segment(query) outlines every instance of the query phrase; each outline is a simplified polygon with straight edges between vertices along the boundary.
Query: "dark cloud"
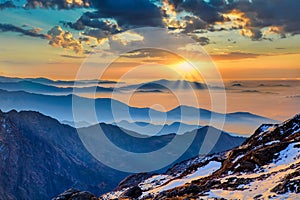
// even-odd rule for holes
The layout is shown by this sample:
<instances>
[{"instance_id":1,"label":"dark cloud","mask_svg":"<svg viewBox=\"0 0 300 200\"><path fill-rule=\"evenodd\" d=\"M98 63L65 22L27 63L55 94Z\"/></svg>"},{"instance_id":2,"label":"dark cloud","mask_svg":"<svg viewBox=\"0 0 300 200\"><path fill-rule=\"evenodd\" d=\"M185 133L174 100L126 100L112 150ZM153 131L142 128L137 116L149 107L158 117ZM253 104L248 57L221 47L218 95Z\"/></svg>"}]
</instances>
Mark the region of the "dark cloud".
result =
<instances>
[{"instance_id":1,"label":"dark cloud","mask_svg":"<svg viewBox=\"0 0 300 200\"><path fill-rule=\"evenodd\" d=\"M208 3L202 0L186 0L184 1L177 1L176 3L175 1L177 13L178 12L184 11L189 12L198 17L204 21L209 24L212 24L218 22L224 22L228 20L229 19L224 18L224 16L220 13L218 9L211 4Z\"/></svg>"},{"instance_id":2,"label":"dark cloud","mask_svg":"<svg viewBox=\"0 0 300 200\"><path fill-rule=\"evenodd\" d=\"M194 35L193 34L192 39L193 39L199 43L200 45L204 46L210 44L210 42L209 38L205 37L201 37Z\"/></svg>"},{"instance_id":3,"label":"dark cloud","mask_svg":"<svg viewBox=\"0 0 300 200\"><path fill-rule=\"evenodd\" d=\"M112 1L108 0L92 0L91 2L94 7L98 9L97 16L100 18L114 18L123 29L136 27L151 26L163 26L162 15L160 9L149 0L116 0Z\"/></svg>"},{"instance_id":4,"label":"dark cloud","mask_svg":"<svg viewBox=\"0 0 300 200\"><path fill-rule=\"evenodd\" d=\"M300 16L298 11L300 7L300 1L296 0L254 0L250 1L246 0L212 0L208 1L204 0L142 0L27 0L24 6L25 9L41 8L50 9L70 9L88 7L95 9L95 11L86 12L74 22L62 22L64 25L73 29L82 31L84 35L96 38L100 40L113 34L122 32L132 28L149 26L160 27L166 27L170 30L178 29L182 32L191 34L209 32L239 30L242 36L249 37L253 40L261 40L266 39L271 41L270 34L277 34L282 38L300 33ZM1 24L1 30L18 32L29 36L45 38L48 36L36 32L7 24ZM224 56L231 57L236 59L257 57L257 54L248 54L236 52L231 53ZM0 4L0 9L15 7L13 1L9 0ZM199 40L200 44L205 45L210 43L209 39L205 37L193 38ZM166 9L163 4L168 4L170 14ZM236 18L229 17L233 13L238 14ZM220 58L227 59L222 55L215 55Z\"/></svg>"},{"instance_id":5,"label":"dark cloud","mask_svg":"<svg viewBox=\"0 0 300 200\"><path fill-rule=\"evenodd\" d=\"M240 92L245 93L262 93L258 90L243 90Z\"/></svg>"},{"instance_id":6,"label":"dark cloud","mask_svg":"<svg viewBox=\"0 0 300 200\"><path fill-rule=\"evenodd\" d=\"M290 0L252 0L252 2L248 1L235 1L222 10L224 12L229 12L233 10L237 10L243 13L243 18L247 20L243 27L244 29L249 31L252 33L251 38L255 40L259 40L263 37L262 28L269 27L271 32L279 34L283 37L287 34L295 35L300 33L300 24L299 22L300 18L299 11L300 5L300 1Z\"/></svg>"},{"instance_id":7,"label":"dark cloud","mask_svg":"<svg viewBox=\"0 0 300 200\"><path fill-rule=\"evenodd\" d=\"M244 86L240 83L234 83L230 86L235 87L242 87Z\"/></svg>"},{"instance_id":8,"label":"dark cloud","mask_svg":"<svg viewBox=\"0 0 300 200\"><path fill-rule=\"evenodd\" d=\"M266 39L271 40L266 33L263 33L262 29L267 28L269 29L269 33L279 34L281 38L285 38L287 34L295 35L300 33L300 14L299 16L300 1L290 0L254 0L250 1L242 0L231 0L227 1L221 0L212 0L208 2L201 0L169 0L169 2L173 4L177 12L185 11L193 14L193 16L187 16L184 20L191 23L187 23L185 30L185 32L191 32L200 29L206 29L209 31L219 31L239 29L241 34L254 40L259 40ZM232 25L231 29L217 28L213 24L220 24L231 21L233 25ZM227 14L232 13L232 12L239 13L240 17L233 19L229 18Z\"/></svg>"},{"instance_id":9,"label":"dark cloud","mask_svg":"<svg viewBox=\"0 0 300 200\"><path fill-rule=\"evenodd\" d=\"M82 43L89 43L90 41L90 39L86 37L79 37L79 42Z\"/></svg>"},{"instance_id":10,"label":"dark cloud","mask_svg":"<svg viewBox=\"0 0 300 200\"><path fill-rule=\"evenodd\" d=\"M279 94L277 93L265 91L261 91L253 89L254 90L241 90L240 93L250 93L265 94Z\"/></svg>"},{"instance_id":11,"label":"dark cloud","mask_svg":"<svg viewBox=\"0 0 300 200\"><path fill-rule=\"evenodd\" d=\"M300 98L300 95L294 95L292 96L286 96L286 98Z\"/></svg>"},{"instance_id":12,"label":"dark cloud","mask_svg":"<svg viewBox=\"0 0 300 200\"><path fill-rule=\"evenodd\" d=\"M34 37L38 37L44 39L49 39L49 37L48 35L39 33L39 30L41 29L33 29L27 30L17 26L10 24L4 24L0 23L0 30L3 32L15 32L20 33L24 35Z\"/></svg>"},{"instance_id":13,"label":"dark cloud","mask_svg":"<svg viewBox=\"0 0 300 200\"><path fill-rule=\"evenodd\" d=\"M116 0L112 1L108 0L91 0L90 2L93 7L98 10L94 12L87 12L82 15L76 22L61 22L65 25L76 30L82 30L84 35L96 38L99 42L104 38L106 38L112 34L120 33L121 32L133 28L149 26L159 27L163 26L162 16L160 8L158 7L148 0Z\"/></svg>"},{"instance_id":14,"label":"dark cloud","mask_svg":"<svg viewBox=\"0 0 300 200\"><path fill-rule=\"evenodd\" d=\"M99 19L99 17L97 13L85 12L75 23L69 22L61 22L66 26L68 26L76 30L83 30L87 27L101 29L101 30L110 32L112 34L119 32L119 29L118 24L115 23L110 20L106 19Z\"/></svg>"},{"instance_id":15,"label":"dark cloud","mask_svg":"<svg viewBox=\"0 0 300 200\"><path fill-rule=\"evenodd\" d=\"M134 92L143 93L164 93L164 91L160 90L138 90Z\"/></svg>"},{"instance_id":16,"label":"dark cloud","mask_svg":"<svg viewBox=\"0 0 300 200\"><path fill-rule=\"evenodd\" d=\"M87 29L87 30L83 32L83 36L84 35L95 38L99 41L101 41L101 39L107 38L110 34L110 32L108 31L104 31L100 29Z\"/></svg>"},{"instance_id":17,"label":"dark cloud","mask_svg":"<svg viewBox=\"0 0 300 200\"><path fill-rule=\"evenodd\" d=\"M7 1L3 3L0 3L0 10L7 8L16 8L16 5L12 2L14 1Z\"/></svg>"},{"instance_id":18,"label":"dark cloud","mask_svg":"<svg viewBox=\"0 0 300 200\"><path fill-rule=\"evenodd\" d=\"M204 21L198 17L196 16L186 16L185 15L184 20L187 22L183 32L186 33L194 32L196 30L202 29L206 29L208 26L208 24Z\"/></svg>"},{"instance_id":19,"label":"dark cloud","mask_svg":"<svg viewBox=\"0 0 300 200\"><path fill-rule=\"evenodd\" d=\"M262 87L292 87L290 85L284 84L260 84L257 86Z\"/></svg>"},{"instance_id":20,"label":"dark cloud","mask_svg":"<svg viewBox=\"0 0 300 200\"><path fill-rule=\"evenodd\" d=\"M76 8L89 7L90 5L89 0L27 0L26 4L24 6L25 9L39 8L52 9L72 9Z\"/></svg>"}]
</instances>

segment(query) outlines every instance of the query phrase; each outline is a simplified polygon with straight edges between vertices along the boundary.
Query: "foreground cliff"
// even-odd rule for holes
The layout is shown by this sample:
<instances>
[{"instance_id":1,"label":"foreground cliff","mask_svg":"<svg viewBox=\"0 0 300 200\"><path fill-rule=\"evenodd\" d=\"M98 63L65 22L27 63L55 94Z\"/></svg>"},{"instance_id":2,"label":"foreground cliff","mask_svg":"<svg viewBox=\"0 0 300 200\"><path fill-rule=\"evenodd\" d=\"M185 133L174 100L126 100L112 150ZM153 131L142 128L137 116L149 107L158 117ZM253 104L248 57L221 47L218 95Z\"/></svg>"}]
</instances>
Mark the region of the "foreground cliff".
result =
<instances>
[{"instance_id":1,"label":"foreground cliff","mask_svg":"<svg viewBox=\"0 0 300 200\"><path fill-rule=\"evenodd\" d=\"M255 133L240 146L226 152L215 154L202 158L198 157L181 163L176 165L164 174L151 175L141 174L129 177L120 183L118 188L114 191L101 196L100 199L155 199L159 200L166 199L257 199L300 199L300 114L282 124L272 125L263 125L257 129ZM138 182L133 180L140 180Z\"/></svg>"}]
</instances>

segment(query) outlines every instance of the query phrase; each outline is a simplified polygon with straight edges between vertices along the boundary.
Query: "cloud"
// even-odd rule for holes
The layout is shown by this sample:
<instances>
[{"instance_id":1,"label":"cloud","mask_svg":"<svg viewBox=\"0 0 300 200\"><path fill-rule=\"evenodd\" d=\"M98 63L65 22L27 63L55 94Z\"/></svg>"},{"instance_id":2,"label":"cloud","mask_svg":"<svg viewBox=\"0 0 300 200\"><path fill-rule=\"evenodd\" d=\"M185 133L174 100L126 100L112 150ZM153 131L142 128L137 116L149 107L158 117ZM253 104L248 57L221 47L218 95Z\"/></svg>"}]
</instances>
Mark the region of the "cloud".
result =
<instances>
[{"instance_id":1,"label":"cloud","mask_svg":"<svg viewBox=\"0 0 300 200\"><path fill-rule=\"evenodd\" d=\"M248 53L244 52L225 52L227 53L217 54L210 54L211 57L215 60L235 60L251 58L257 58L258 56L262 56L263 54Z\"/></svg>"},{"instance_id":2,"label":"cloud","mask_svg":"<svg viewBox=\"0 0 300 200\"><path fill-rule=\"evenodd\" d=\"M115 1L103 0L100 1L96 0L91 0L90 2L93 8L94 8L98 11L90 12L86 12L75 22L61 22L66 26L67 26L76 30L85 30L86 35L89 35L93 37L99 38L106 37L111 34L119 33L133 28L149 26L159 27L163 27L163 21L161 12L160 8L155 5L149 0L113 0ZM90 30L85 28L94 28Z\"/></svg>"},{"instance_id":3,"label":"cloud","mask_svg":"<svg viewBox=\"0 0 300 200\"><path fill-rule=\"evenodd\" d=\"M41 29L37 28L27 30L17 26L10 24L4 24L0 23L0 30L3 32L15 32L20 33L24 35L34 37L38 37L44 39L49 39L49 37L48 35L39 33Z\"/></svg>"},{"instance_id":4,"label":"cloud","mask_svg":"<svg viewBox=\"0 0 300 200\"><path fill-rule=\"evenodd\" d=\"M164 56L167 56L165 52L160 51L156 49L147 48L149 49L144 49L136 50L131 52L125 53L127 54L122 54L121 57L132 58L145 58L149 57L154 58L160 58Z\"/></svg>"},{"instance_id":5,"label":"cloud","mask_svg":"<svg viewBox=\"0 0 300 200\"><path fill-rule=\"evenodd\" d=\"M199 35L203 33L221 31L235 31L246 37L256 40L271 39L274 35L278 35L282 38L300 33L300 16L297 11L300 6L300 1L290 0L212 0L105 0L27 0L24 6L25 9L33 9L37 8L52 9L71 9L89 7L91 11L81 10L82 13L76 21L62 21L63 25L82 32L83 36L88 36L83 38L74 37L70 32L56 29L51 30L51 38L46 34L41 34L38 29L27 29L9 24L0 24L0 31L7 31L18 32L28 36L37 37L50 40L49 44L53 46L60 47L78 52L84 52L82 43L89 42L88 37L92 37L97 39L99 43L113 34L120 33L128 30L134 28L150 26L157 27L165 27L171 31L188 33L190 35L202 45L207 45L213 43L209 38ZM228 53L212 55L215 59L225 60L234 59L254 58L260 55L254 53L234 52ZM9 0L0 4L0 9L9 8L15 8L14 2ZM118 43L118 41L110 41L110 46L127 45L129 43ZM86 49L87 52L91 49Z\"/></svg>"},{"instance_id":6,"label":"cloud","mask_svg":"<svg viewBox=\"0 0 300 200\"><path fill-rule=\"evenodd\" d=\"M108 31L104 31L100 29L87 29L87 30L83 32L83 36L84 35L95 38L99 41L97 42L99 42L103 39L108 37L110 34Z\"/></svg>"},{"instance_id":7,"label":"cloud","mask_svg":"<svg viewBox=\"0 0 300 200\"><path fill-rule=\"evenodd\" d=\"M243 90L240 92L245 93L262 93L260 91L256 90Z\"/></svg>"},{"instance_id":8,"label":"cloud","mask_svg":"<svg viewBox=\"0 0 300 200\"><path fill-rule=\"evenodd\" d=\"M59 47L72 50L76 52L77 53L79 53L83 51L83 47L81 43L76 39L73 36L70 32L66 31L64 31L60 26L56 26L47 32L50 37L49 42L50 45L55 47Z\"/></svg>"},{"instance_id":9,"label":"cloud","mask_svg":"<svg viewBox=\"0 0 300 200\"><path fill-rule=\"evenodd\" d=\"M26 4L24 6L25 9L39 8L52 9L69 9L85 7L89 7L90 5L89 1L87 0L27 0Z\"/></svg>"},{"instance_id":10,"label":"cloud","mask_svg":"<svg viewBox=\"0 0 300 200\"><path fill-rule=\"evenodd\" d=\"M179 12L183 11L192 13L193 15L198 17L208 24L213 24L217 22L224 22L228 20L228 19L223 16L216 7L215 8L212 4L205 2L207 1L199 0L187 0L183 1L173 1L176 2L176 11Z\"/></svg>"},{"instance_id":11,"label":"cloud","mask_svg":"<svg viewBox=\"0 0 300 200\"><path fill-rule=\"evenodd\" d=\"M286 98L300 98L300 95L294 95L292 96L286 96Z\"/></svg>"},{"instance_id":12,"label":"cloud","mask_svg":"<svg viewBox=\"0 0 300 200\"><path fill-rule=\"evenodd\" d=\"M117 23L114 21L110 19L99 19L99 17L97 13L85 12L75 23L69 22L61 22L66 26L68 26L76 30L85 30L86 27L101 29L102 31L106 31L112 34L120 32L120 28L119 28Z\"/></svg>"},{"instance_id":13,"label":"cloud","mask_svg":"<svg viewBox=\"0 0 300 200\"><path fill-rule=\"evenodd\" d=\"M234 83L230 86L235 87L242 87L244 86L240 83Z\"/></svg>"},{"instance_id":14,"label":"cloud","mask_svg":"<svg viewBox=\"0 0 300 200\"><path fill-rule=\"evenodd\" d=\"M192 39L193 39L199 43L200 45L204 46L210 44L210 39L206 37L202 37L194 35L193 34Z\"/></svg>"},{"instance_id":15,"label":"cloud","mask_svg":"<svg viewBox=\"0 0 300 200\"><path fill-rule=\"evenodd\" d=\"M1 24L0 22L0 31L5 32L12 32L21 33L22 35L41 38L41 39L45 39L49 40L50 45L55 47L59 47L72 50L78 53L83 51L83 47L81 43L84 40L78 40L74 38L70 32L63 31L60 26L56 26L49 30L47 34L40 33L42 29L38 28L25 29L11 24Z\"/></svg>"},{"instance_id":16,"label":"cloud","mask_svg":"<svg viewBox=\"0 0 300 200\"><path fill-rule=\"evenodd\" d=\"M212 0L208 1L204 0L164 0L160 1L150 0L116 0L112 1L108 0L27 0L24 7L28 9L34 8L57 9L70 9L86 7L96 8L96 12L86 12L75 22L64 22L69 26L77 30L83 30L87 27L96 28L113 33L118 31L122 31L137 27L150 26L160 27L165 26L172 28L178 28L188 33L199 30L204 29L212 31L220 31L225 29L218 29L213 25L231 22L232 26L231 29L240 29L240 33L255 40L259 40L265 38L266 34L280 34L283 38L287 34L295 35L300 33L300 23L299 25L300 15L297 13L300 6L300 1L290 0L226 0ZM10 0L0 4L0 9L11 7L15 7L14 2ZM261 30L266 28L270 29L266 33ZM115 20L112 23L111 19Z\"/></svg>"},{"instance_id":17,"label":"cloud","mask_svg":"<svg viewBox=\"0 0 300 200\"><path fill-rule=\"evenodd\" d=\"M284 84L260 84L257 86L262 87L292 87L290 85Z\"/></svg>"},{"instance_id":18,"label":"cloud","mask_svg":"<svg viewBox=\"0 0 300 200\"><path fill-rule=\"evenodd\" d=\"M67 55L60 55L61 57L75 59L80 59L87 58L85 56L81 56Z\"/></svg>"},{"instance_id":19,"label":"cloud","mask_svg":"<svg viewBox=\"0 0 300 200\"><path fill-rule=\"evenodd\" d=\"M207 22L206 22L198 17L196 16L186 16L183 18L186 23L185 24L185 28L184 26L183 30L184 28L183 33L187 33L194 32L196 30L202 29L206 29L208 26Z\"/></svg>"},{"instance_id":20,"label":"cloud","mask_svg":"<svg viewBox=\"0 0 300 200\"><path fill-rule=\"evenodd\" d=\"M295 35L300 33L300 25L299 23L300 17L299 13L300 1L290 0L253 0L251 1L235 1L227 6L222 11L225 13L239 12L240 16L233 21L238 24L242 24L242 34L250 36L254 40L258 40L263 38L263 34L262 29L269 27L269 31L275 34L280 34L283 38L287 34ZM238 23L238 21L242 22L243 23Z\"/></svg>"},{"instance_id":21,"label":"cloud","mask_svg":"<svg viewBox=\"0 0 300 200\"><path fill-rule=\"evenodd\" d=\"M259 40L266 39L270 40L267 35L274 34L278 34L283 38L288 34L294 35L300 33L300 23L299 25L300 16L298 12L300 5L300 1L290 0L250 0L252 1L240 0L233 1L215 0L208 1L200 0L169 0L169 2L173 4L177 13L191 13L182 19L185 23L184 32L190 32L197 31L197 29L205 29L209 31L219 31L240 29L240 34L244 36L249 37L253 40ZM227 26L231 23L231 27L227 29L223 27L219 28L214 25L222 25Z\"/></svg>"},{"instance_id":22,"label":"cloud","mask_svg":"<svg viewBox=\"0 0 300 200\"><path fill-rule=\"evenodd\" d=\"M271 92L265 91L265 92L257 90L253 89L255 90L241 90L240 93L251 93L266 94L279 94L277 93Z\"/></svg>"},{"instance_id":23,"label":"cloud","mask_svg":"<svg viewBox=\"0 0 300 200\"><path fill-rule=\"evenodd\" d=\"M164 91L156 89L157 90L138 90L134 92L143 93L164 93Z\"/></svg>"},{"instance_id":24,"label":"cloud","mask_svg":"<svg viewBox=\"0 0 300 200\"><path fill-rule=\"evenodd\" d=\"M98 9L97 13L99 18L111 18L115 19L120 26L124 29L136 27L151 26L163 26L161 10L154 4L148 0L116 0L112 1L108 0L90 0L93 6Z\"/></svg>"},{"instance_id":25,"label":"cloud","mask_svg":"<svg viewBox=\"0 0 300 200\"><path fill-rule=\"evenodd\" d=\"M0 10L2 10L6 8L16 8L16 5L12 2L14 1L8 0L10 1L5 1L4 3L0 3Z\"/></svg>"}]
</instances>

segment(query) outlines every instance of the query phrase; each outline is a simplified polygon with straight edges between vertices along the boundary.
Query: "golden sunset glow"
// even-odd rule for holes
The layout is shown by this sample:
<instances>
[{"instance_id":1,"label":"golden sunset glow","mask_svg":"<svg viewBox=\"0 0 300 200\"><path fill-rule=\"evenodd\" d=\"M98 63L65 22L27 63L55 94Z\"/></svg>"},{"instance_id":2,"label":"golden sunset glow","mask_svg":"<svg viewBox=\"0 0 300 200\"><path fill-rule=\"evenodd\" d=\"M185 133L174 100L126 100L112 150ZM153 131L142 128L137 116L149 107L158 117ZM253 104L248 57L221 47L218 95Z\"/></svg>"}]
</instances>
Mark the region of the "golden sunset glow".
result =
<instances>
[{"instance_id":1,"label":"golden sunset glow","mask_svg":"<svg viewBox=\"0 0 300 200\"><path fill-rule=\"evenodd\" d=\"M126 74L126 82L144 82L162 79L202 82L215 78L210 74L211 68L216 68L224 81L261 81L270 80L279 81L275 85L289 85L289 87L279 87L277 91L273 91L269 88L257 88L258 83L253 89L241 87L239 93L234 90L228 90L228 111L247 110L279 119L283 119L293 112L299 100L297 90L292 89L295 83L284 84L280 81L300 80L300 39L294 18L289 18L286 12L281 16L282 20L269 19L268 17L260 18L270 10L264 5L259 11L252 8L247 11L247 5L225 9L217 13L213 11L199 10L211 5L206 1L195 1L196 4L201 2L208 5L198 5L187 4L183 7L175 2L166 0L149 5L145 11L137 12L142 8L132 3L128 7L118 5L116 13L107 13L106 17L90 16L96 8L77 8L88 2L79 0L67 0L57 6L54 1L32 5L45 9L15 9L4 9L0 11L4 21L0 23L0 39L1 47L0 76L28 78L33 77L42 77L57 80L74 80L81 67L86 65L85 78L89 79L99 73L99 69L109 66L101 78L118 81ZM282 94L277 106L283 111L272 113L273 107L266 102L274 99L274 94ZM134 28L144 28L144 26L153 26L157 28L164 28L163 35L155 36L155 32L150 32L146 29L137 32ZM103 5L104 1L98 1L102 5L101 9L107 7L114 11L115 0ZM132 104L141 107L144 97L153 94L149 93L137 93L141 103ZM251 108L251 102L255 102L261 95L267 100ZM172 102L166 93L158 93L166 103ZM170 41L168 38L180 33L175 40ZM205 100L203 107L209 108L209 101ZM192 59L185 61L185 55L191 55ZM192 40L182 40L183 36L188 36ZM250 101L238 101L242 96ZM98 98L109 94L97 94ZM128 14L125 18L117 15ZM284 106L280 102L285 102L288 106ZM91 60L91 55L98 55ZM297 96L294 98L286 98L289 96ZM280 92L285 88L284 95ZM150 49L155 45L156 49Z\"/></svg>"},{"instance_id":2,"label":"golden sunset glow","mask_svg":"<svg viewBox=\"0 0 300 200\"><path fill-rule=\"evenodd\" d=\"M185 73L192 73L194 70L193 66L189 63L185 62L181 63L180 62L177 66L177 68L181 71Z\"/></svg>"}]
</instances>

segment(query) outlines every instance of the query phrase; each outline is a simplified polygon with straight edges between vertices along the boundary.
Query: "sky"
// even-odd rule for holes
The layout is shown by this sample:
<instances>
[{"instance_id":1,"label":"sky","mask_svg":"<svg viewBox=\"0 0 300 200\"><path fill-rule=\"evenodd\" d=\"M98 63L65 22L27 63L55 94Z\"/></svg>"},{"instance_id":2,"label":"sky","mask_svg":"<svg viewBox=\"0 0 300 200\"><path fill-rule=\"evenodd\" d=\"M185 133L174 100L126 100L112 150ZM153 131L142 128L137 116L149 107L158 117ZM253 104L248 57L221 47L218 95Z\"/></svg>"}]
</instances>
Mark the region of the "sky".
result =
<instances>
[{"instance_id":1,"label":"sky","mask_svg":"<svg viewBox=\"0 0 300 200\"><path fill-rule=\"evenodd\" d=\"M1 13L0 36L1 48L0 73L9 76L41 76L56 79L72 79L84 59L99 45L115 34L121 34L131 29L151 26L164 28L171 32L186 34L192 38L206 50L218 67L224 79L294 79L299 78L300 30L298 10L300 1L288 0L283 1L277 0L255 0L251 1L243 0L210 0L165 0L161 1L151 0L117 0L113 1L105 0L101 1L91 0L44 0L10 1L1 0L0 8ZM127 35L130 44L135 38L131 38ZM191 51L196 49L190 46Z\"/></svg>"},{"instance_id":2,"label":"sky","mask_svg":"<svg viewBox=\"0 0 300 200\"><path fill-rule=\"evenodd\" d=\"M119 80L129 73L125 78L134 82L137 75L141 81L159 79L186 79L190 81L206 81L210 79L220 79L228 81L271 80L281 81L288 80L300 80L300 16L298 10L300 6L300 1L290 0L100 0L18 0L14 1L0 0L0 75L15 77L44 77L58 80L78 78L78 73L83 65L88 68L82 78L90 78L98 74L100 68L112 63L109 68L101 78ZM273 114L274 118L281 119L291 114L298 102L286 102L292 105L287 114ZM198 65L202 75L197 74L187 63ZM290 94L286 90L281 97L297 96L298 86L296 91ZM211 68L216 69L219 74L212 75ZM143 47L154 47L162 49L139 49ZM239 109L245 109L248 104L244 104ZM143 66L138 70L134 71L136 66ZM289 83L292 87L298 81ZM187 61L185 55L191 57ZM269 99L275 98L273 94ZM239 108L233 107L232 111ZM152 27L150 30L144 27ZM283 88L277 88L280 92Z\"/></svg>"}]
</instances>

